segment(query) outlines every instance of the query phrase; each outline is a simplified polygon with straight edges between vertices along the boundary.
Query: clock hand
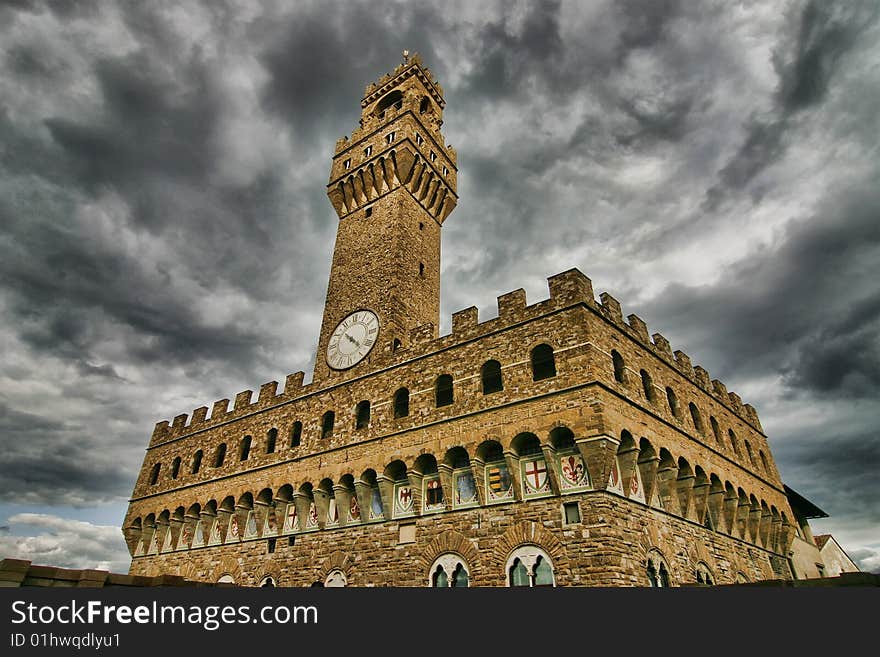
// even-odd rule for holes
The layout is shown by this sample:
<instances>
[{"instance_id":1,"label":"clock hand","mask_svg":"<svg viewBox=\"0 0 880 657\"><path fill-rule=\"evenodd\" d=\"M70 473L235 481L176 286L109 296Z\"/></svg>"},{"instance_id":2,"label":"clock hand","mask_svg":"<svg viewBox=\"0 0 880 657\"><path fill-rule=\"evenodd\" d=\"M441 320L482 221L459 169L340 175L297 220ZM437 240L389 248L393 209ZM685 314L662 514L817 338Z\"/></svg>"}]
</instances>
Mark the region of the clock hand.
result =
<instances>
[{"instance_id":1,"label":"clock hand","mask_svg":"<svg viewBox=\"0 0 880 657\"><path fill-rule=\"evenodd\" d=\"M358 348L361 346L359 342L346 333L345 337Z\"/></svg>"}]
</instances>

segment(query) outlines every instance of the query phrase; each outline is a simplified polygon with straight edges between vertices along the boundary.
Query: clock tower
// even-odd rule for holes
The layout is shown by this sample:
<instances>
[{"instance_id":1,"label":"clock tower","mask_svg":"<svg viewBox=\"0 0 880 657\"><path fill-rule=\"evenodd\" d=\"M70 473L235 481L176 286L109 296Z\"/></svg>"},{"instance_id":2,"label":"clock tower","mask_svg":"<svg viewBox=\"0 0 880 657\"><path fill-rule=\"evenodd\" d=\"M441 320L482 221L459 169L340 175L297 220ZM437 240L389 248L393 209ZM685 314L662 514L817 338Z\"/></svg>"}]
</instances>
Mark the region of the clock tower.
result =
<instances>
[{"instance_id":1,"label":"clock tower","mask_svg":"<svg viewBox=\"0 0 880 657\"><path fill-rule=\"evenodd\" d=\"M339 220L313 378L314 382L339 380L366 373L379 354L386 354L407 345L411 329L431 322L437 335L440 303L440 233L443 222L456 205L456 152L445 144L441 131L444 102L441 88L417 55L404 53L404 61L391 73L366 87L359 127L350 136L337 140L327 191Z\"/></svg>"}]
</instances>

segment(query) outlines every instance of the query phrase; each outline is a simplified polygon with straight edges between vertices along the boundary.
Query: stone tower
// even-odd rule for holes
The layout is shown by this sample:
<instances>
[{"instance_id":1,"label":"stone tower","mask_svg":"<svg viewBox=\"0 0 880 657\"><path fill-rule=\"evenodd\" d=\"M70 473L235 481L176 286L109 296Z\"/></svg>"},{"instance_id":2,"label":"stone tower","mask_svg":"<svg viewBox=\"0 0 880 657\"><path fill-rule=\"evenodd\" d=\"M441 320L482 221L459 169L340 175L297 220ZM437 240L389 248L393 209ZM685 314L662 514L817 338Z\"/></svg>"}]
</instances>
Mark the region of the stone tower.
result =
<instances>
[{"instance_id":1,"label":"stone tower","mask_svg":"<svg viewBox=\"0 0 880 657\"><path fill-rule=\"evenodd\" d=\"M625 316L619 302L607 292L595 299L590 279L575 269L548 277L548 297L529 304L521 288L497 297L497 315L481 321L476 306L453 312L448 335L439 336L440 228L456 203L456 155L441 137L443 91L415 56L366 89L359 128L336 144L327 192L339 222L313 380L305 385L303 371L272 381L155 425L123 526L134 575L179 574L194 580L260 586L658 586L744 582L817 576L821 558L805 520L823 512L783 485L756 410L633 314Z\"/></svg>"},{"instance_id":2,"label":"stone tower","mask_svg":"<svg viewBox=\"0 0 880 657\"><path fill-rule=\"evenodd\" d=\"M368 371L375 355L406 347L410 330L431 323L437 332L440 302L440 233L443 222L456 205L456 153L445 144L441 130L444 101L441 88L416 54L376 83L368 84L361 106L360 126L350 136L337 141L327 191L339 220L314 373L314 381L342 379Z\"/></svg>"}]
</instances>

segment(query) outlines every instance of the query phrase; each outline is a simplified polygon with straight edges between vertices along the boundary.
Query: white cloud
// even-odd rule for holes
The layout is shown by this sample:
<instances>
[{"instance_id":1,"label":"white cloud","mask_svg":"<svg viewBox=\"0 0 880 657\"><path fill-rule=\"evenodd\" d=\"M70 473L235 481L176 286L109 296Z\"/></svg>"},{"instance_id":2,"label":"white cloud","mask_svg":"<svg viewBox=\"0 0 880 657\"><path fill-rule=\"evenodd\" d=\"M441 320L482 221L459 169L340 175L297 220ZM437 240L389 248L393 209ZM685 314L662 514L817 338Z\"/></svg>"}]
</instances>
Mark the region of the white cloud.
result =
<instances>
[{"instance_id":1,"label":"white cloud","mask_svg":"<svg viewBox=\"0 0 880 657\"><path fill-rule=\"evenodd\" d=\"M131 561L119 527L96 525L87 522L67 519L49 514L21 513L9 517L10 531L30 531L31 535L0 534L0 553L4 557L30 560L34 565L45 565L69 568L84 568L106 570L117 573L127 573Z\"/></svg>"}]
</instances>

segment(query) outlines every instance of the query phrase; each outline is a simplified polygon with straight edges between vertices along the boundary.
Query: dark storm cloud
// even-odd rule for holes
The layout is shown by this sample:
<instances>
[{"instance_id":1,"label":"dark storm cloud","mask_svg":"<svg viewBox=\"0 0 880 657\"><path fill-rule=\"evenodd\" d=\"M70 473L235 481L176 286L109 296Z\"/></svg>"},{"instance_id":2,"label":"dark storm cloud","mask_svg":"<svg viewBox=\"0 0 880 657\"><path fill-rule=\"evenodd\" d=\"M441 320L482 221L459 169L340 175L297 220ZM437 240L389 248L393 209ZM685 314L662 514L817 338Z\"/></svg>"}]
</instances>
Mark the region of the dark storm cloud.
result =
<instances>
[{"instance_id":1,"label":"dark storm cloud","mask_svg":"<svg viewBox=\"0 0 880 657\"><path fill-rule=\"evenodd\" d=\"M112 453L108 455L103 436L92 434L90 429L58 419L17 411L0 401L0 430L4 443L4 465L0 472L0 501L20 503L88 505L119 498L130 484L132 471L122 469Z\"/></svg>"},{"instance_id":2,"label":"dark storm cloud","mask_svg":"<svg viewBox=\"0 0 880 657\"><path fill-rule=\"evenodd\" d=\"M846 397L875 397L880 390L880 343L880 301L874 281L864 276L880 259L880 224L877 220L877 209L880 205L880 177L874 176L831 198L808 221L790 223L776 244L745 258L728 269L717 284L698 286L676 285L662 292L646 311L661 318L659 324L682 336L695 354L705 349L711 351L715 374L725 377L756 376L783 371L787 386ZM696 314L700 322L691 321ZM713 345L724 345L723 351Z\"/></svg>"},{"instance_id":3,"label":"dark storm cloud","mask_svg":"<svg viewBox=\"0 0 880 657\"><path fill-rule=\"evenodd\" d=\"M545 277L576 265L666 336L734 389L780 381L766 399L755 399L785 479L835 515L842 531L877 519L862 502L848 510L846 496L875 491L867 477L877 456L867 416L880 384L877 212L880 182L861 159L877 141L875 84L847 77L876 58L876 5L869 3L794 3L763 6L646 1L597 3L541 2L449 5L429 2L204 3L200 4L20 2L0 6L0 306L8 357L0 361L0 421L5 453L0 490L6 500L82 504L129 495L152 424L311 364L337 221L324 190L333 143L357 126L363 88L399 63L404 48L419 52L446 91L444 137L458 149L460 205L444 227L443 313L475 304L494 315L494 296L524 286L532 302L547 294ZM83 526L59 537L59 517L17 519L45 533L15 547L45 561L66 541L93 561L99 527ZM801 171L791 154L818 136L833 154L822 169L773 179L767 170ZM828 399L827 423L790 431L782 417ZM837 452L823 453L822 439L837 425ZM844 95L860 113L833 106ZM85 563L74 554L64 553L65 563ZM768 194L780 204L767 210Z\"/></svg>"},{"instance_id":4,"label":"dark storm cloud","mask_svg":"<svg viewBox=\"0 0 880 657\"><path fill-rule=\"evenodd\" d=\"M708 190L704 209L714 211L730 191L743 189L765 169L780 159L788 147L788 135L797 114L823 102L848 52L855 47L861 34L877 21L880 8L873 0L848 3L835 3L813 0L803 7L796 36L791 46L782 46L775 54L775 63L779 77L779 84L773 109L769 117L751 116L745 127L746 136L738 151L719 172L720 182Z\"/></svg>"}]
</instances>

